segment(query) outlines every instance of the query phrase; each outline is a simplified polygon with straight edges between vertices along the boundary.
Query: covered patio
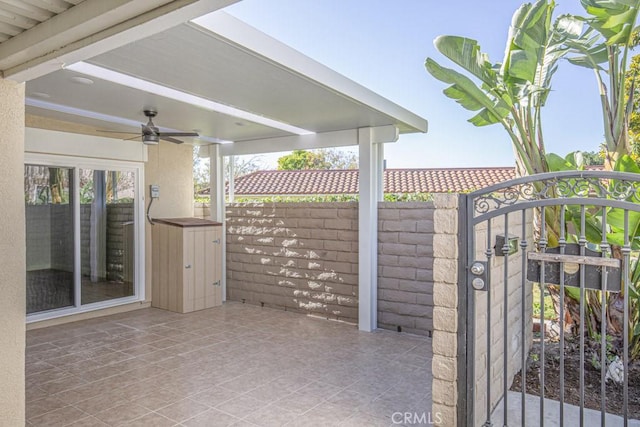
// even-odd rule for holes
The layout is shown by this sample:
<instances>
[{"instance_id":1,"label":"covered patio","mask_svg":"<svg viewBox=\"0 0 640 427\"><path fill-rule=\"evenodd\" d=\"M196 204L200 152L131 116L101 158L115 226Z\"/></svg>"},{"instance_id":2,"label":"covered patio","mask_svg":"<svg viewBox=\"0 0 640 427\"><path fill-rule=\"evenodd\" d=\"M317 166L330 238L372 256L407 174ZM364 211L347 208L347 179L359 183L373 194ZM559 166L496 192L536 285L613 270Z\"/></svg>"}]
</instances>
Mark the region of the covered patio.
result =
<instances>
[{"instance_id":1,"label":"covered patio","mask_svg":"<svg viewBox=\"0 0 640 427\"><path fill-rule=\"evenodd\" d=\"M395 411L429 412L429 340L377 331L377 204L381 197L384 144L396 142L400 134L427 132L426 120L244 23L222 10L238 0L124 0L18 1L0 5L1 15L13 23L0 25L0 163L4 168L0 181L0 254L4 267L0 272L2 326L0 333L0 425L65 425L115 425L134 420L141 425L214 425L209 416L221 422L270 424L271 416L296 425L317 422L366 424L387 423ZM193 217L193 144L211 159L212 220L225 224L223 159L237 155L342 146L359 146L358 262L357 267L358 327L227 302L217 309L182 315L153 309L153 249L160 246L152 237L152 219ZM129 193L119 192L122 202L131 206L131 216L117 219L123 239L121 269L128 285L125 293L90 299L82 278L98 283L105 270L106 236L107 180L128 175ZM64 294L53 306L44 304L27 315L25 272L58 274L64 272ZM30 176L33 192L27 197L26 166L42 174ZM180 133L180 139L159 141L159 132ZM151 111L157 128L150 133L144 111ZM225 300L225 273L217 283ZM30 215L42 207L49 215ZM54 202L52 187L60 190ZM224 253L224 237L217 241Z\"/></svg>"},{"instance_id":2,"label":"covered patio","mask_svg":"<svg viewBox=\"0 0 640 427\"><path fill-rule=\"evenodd\" d=\"M183 315L151 308L27 332L26 381L26 425L41 426L208 426L301 426L305 425L380 426L405 423L405 412L415 421L427 423L431 406L431 339L386 331L367 333L347 324L302 316L293 313L230 302L222 307Z\"/></svg>"}]
</instances>

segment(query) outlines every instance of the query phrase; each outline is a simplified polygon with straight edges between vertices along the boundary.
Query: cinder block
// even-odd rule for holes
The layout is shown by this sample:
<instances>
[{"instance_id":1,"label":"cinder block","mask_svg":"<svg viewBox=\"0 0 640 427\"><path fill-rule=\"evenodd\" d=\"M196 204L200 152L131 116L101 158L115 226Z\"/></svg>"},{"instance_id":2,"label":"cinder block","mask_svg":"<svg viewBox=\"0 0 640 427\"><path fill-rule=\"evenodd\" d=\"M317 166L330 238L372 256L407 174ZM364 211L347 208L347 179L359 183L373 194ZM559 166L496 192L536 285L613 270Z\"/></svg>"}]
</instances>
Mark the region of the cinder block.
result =
<instances>
[{"instance_id":1,"label":"cinder block","mask_svg":"<svg viewBox=\"0 0 640 427\"><path fill-rule=\"evenodd\" d=\"M399 233L397 232L391 232L379 231L378 234L378 242L381 243L398 243L399 241Z\"/></svg>"},{"instance_id":2,"label":"cinder block","mask_svg":"<svg viewBox=\"0 0 640 427\"><path fill-rule=\"evenodd\" d=\"M388 301L404 303L405 304L416 304L416 295L415 293L397 290L385 289L381 291L381 298Z\"/></svg>"},{"instance_id":3,"label":"cinder block","mask_svg":"<svg viewBox=\"0 0 640 427\"><path fill-rule=\"evenodd\" d=\"M456 359L446 357L439 355L434 355L432 359L432 369L433 375L435 378L454 383L457 379L457 368Z\"/></svg>"},{"instance_id":4,"label":"cinder block","mask_svg":"<svg viewBox=\"0 0 640 427\"><path fill-rule=\"evenodd\" d=\"M341 230L353 230L353 220L349 219L324 219L324 229Z\"/></svg>"},{"instance_id":5,"label":"cinder block","mask_svg":"<svg viewBox=\"0 0 640 427\"><path fill-rule=\"evenodd\" d=\"M453 214L453 211L447 210L436 210L434 214L434 232L438 234L438 233L451 234L457 234L458 230L458 220L457 215Z\"/></svg>"},{"instance_id":6,"label":"cinder block","mask_svg":"<svg viewBox=\"0 0 640 427\"><path fill-rule=\"evenodd\" d=\"M458 328L458 317L457 310L450 308L435 306L433 309L433 324L435 329L447 332L456 333Z\"/></svg>"},{"instance_id":7,"label":"cinder block","mask_svg":"<svg viewBox=\"0 0 640 427\"><path fill-rule=\"evenodd\" d=\"M324 240L324 249L332 251L336 251L349 252L351 251L351 246L352 242L347 241Z\"/></svg>"},{"instance_id":8,"label":"cinder block","mask_svg":"<svg viewBox=\"0 0 640 427\"><path fill-rule=\"evenodd\" d=\"M434 233L434 221L432 220L420 220L416 221L416 230L414 231L421 233L430 233L430 234Z\"/></svg>"},{"instance_id":9,"label":"cinder block","mask_svg":"<svg viewBox=\"0 0 640 427\"><path fill-rule=\"evenodd\" d=\"M379 208L378 211L378 219L381 220L386 220L395 221L399 220L400 216L399 209L391 208Z\"/></svg>"},{"instance_id":10,"label":"cinder block","mask_svg":"<svg viewBox=\"0 0 640 427\"><path fill-rule=\"evenodd\" d=\"M437 193L433 195L433 204L436 209L458 209L458 203L459 195L457 194Z\"/></svg>"},{"instance_id":11,"label":"cinder block","mask_svg":"<svg viewBox=\"0 0 640 427\"><path fill-rule=\"evenodd\" d=\"M430 233L417 232L415 233L398 233L398 242L403 244L424 245L431 245L433 240L433 235Z\"/></svg>"},{"instance_id":12,"label":"cinder block","mask_svg":"<svg viewBox=\"0 0 640 427\"><path fill-rule=\"evenodd\" d=\"M400 219L423 220L429 220L433 218L433 209L429 209L426 205L420 208L402 209L400 211Z\"/></svg>"},{"instance_id":13,"label":"cinder block","mask_svg":"<svg viewBox=\"0 0 640 427\"><path fill-rule=\"evenodd\" d=\"M403 279L416 279L416 274L415 269L410 269L399 267L394 267L385 266L383 269L383 274L385 277Z\"/></svg>"},{"instance_id":14,"label":"cinder block","mask_svg":"<svg viewBox=\"0 0 640 427\"><path fill-rule=\"evenodd\" d=\"M433 278L434 282L441 282L451 284L456 284L458 275L457 268L458 268L457 261L458 260L437 258L434 261L433 274Z\"/></svg>"},{"instance_id":15,"label":"cinder block","mask_svg":"<svg viewBox=\"0 0 640 427\"><path fill-rule=\"evenodd\" d=\"M437 306L450 308L455 309L458 305L458 291L457 286L451 284L447 284L440 282L435 282L433 290L433 303Z\"/></svg>"},{"instance_id":16,"label":"cinder block","mask_svg":"<svg viewBox=\"0 0 640 427\"><path fill-rule=\"evenodd\" d=\"M417 222L412 220L396 220L398 221L384 220L382 226L383 231L394 232L417 232Z\"/></svg>"},{"instance_id":17,"label":"cinder block","mask_svg":"<svg viewBox=\"0 0 640 427\"><path fill-rule=\"evenodd\" d=\"M456 358L457 346L457 335L453 333L437 330L439 329L434 328L432 339L433 353L434 355L437 354L448 357Z\"/></svg>"},{"instance_id":18,"label":"cinder block","mask_svg":"<svg viewBox=\"0 0 640 427\"><path fill-rule=\"evenodd\" d=\"M389 255L401 255L416 256L416 245L407 245L399 243L382 243L382 253Z\"/></svg>"}]
</instances>

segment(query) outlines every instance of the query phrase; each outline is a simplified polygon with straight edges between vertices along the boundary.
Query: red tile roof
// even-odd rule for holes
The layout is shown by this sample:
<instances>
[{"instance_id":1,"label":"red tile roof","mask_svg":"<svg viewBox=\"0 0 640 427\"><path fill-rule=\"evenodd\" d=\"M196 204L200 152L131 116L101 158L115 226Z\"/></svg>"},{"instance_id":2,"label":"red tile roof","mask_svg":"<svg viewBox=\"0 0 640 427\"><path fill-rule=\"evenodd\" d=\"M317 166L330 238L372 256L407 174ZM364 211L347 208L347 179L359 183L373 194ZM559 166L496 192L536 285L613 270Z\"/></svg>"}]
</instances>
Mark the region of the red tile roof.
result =
<instances>
[{"instance_id":1,"label":"red tile roof","mask_svg":"<svg viewBox=\"0 0 640 427\"><path fill-rule=\"evenodd\" d=\"M269 170L271 171L258 171L235 179L234 192L236 196L281 195L354 194L358 194L358 170L311 170L289 171ZM433 193L470 191L486 187L515 177L515 169L511 167L489 167L483 168L409 169L386 169L384 175L384 193Z\"/></svg>"}]
</instances>

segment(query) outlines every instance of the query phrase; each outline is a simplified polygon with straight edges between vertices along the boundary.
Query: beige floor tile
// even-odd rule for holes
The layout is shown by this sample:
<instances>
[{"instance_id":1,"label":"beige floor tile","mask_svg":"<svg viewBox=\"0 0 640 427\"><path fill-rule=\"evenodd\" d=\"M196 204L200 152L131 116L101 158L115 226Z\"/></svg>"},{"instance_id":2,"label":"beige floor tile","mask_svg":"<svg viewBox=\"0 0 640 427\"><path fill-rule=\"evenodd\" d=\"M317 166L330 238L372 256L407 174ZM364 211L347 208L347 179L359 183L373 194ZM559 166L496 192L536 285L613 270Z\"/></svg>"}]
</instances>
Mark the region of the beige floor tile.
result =
<instances>
[{"instance_id":1,"label":"beige floor tile","mask_svg":"<svg viewBox=\"0 0 640 427\"><path fill-rule=\"evenodd\" d=\"M68 405L69 404L53 396L49 396L38 400L30 401L26 403L26 418L30 419L55 410L60 409Z\"/></svg>"},{"instance_id":2,"label":"beige floor tile","mask_svg":"<svg viewBox=\"0 0 640 427\"><path fill-rule=\"evenodd\" d=\"M130 427L171 427L176 425L175 421L169 419L165 417L154 412L151 412L141 417L131 421L125 424L125 426Z\"/></svg>"},{"instance_id":3,"label":"beige floor tile","mask_svg":"<svg viewBox=\"0 0 640 427\"><path fill-rule=\"evenodd\" d=\"M155 391L134 400L133 403L140 405L154 411L159 409L170 405L182 399L180 395L171 391L167 389L162 389ZM206 403L205 401L200 403Z\"/></svg>"},{"instance_id":4,"label":"beige floor tile","mask_svg":"<svg viewBox=\"0 0 640 427\"><path fill-rule=\"evenodd\" d=\"M216 406L215 409L225 412L241 419L254 412L266 406L266 403L250 397L242 395L238 396L238 397L231 399Z\"/></svg>"},{"instance_id":5,"label":"beige floor tile","mask_svg":"<svg viewBox=\"0 0 640 427\"><path fill-rule=\"evenodd\" d=\"M150 410L142 406L127 402L98 413L94 416L109 425L114 426L119 426L148 414Z\"/></svg>"},{"instance_id":6,"label":"beige floor tile","mask_svg":"<svg viewBox=\"0 0 640 427\"><path fill-rule=\"evenodd\" d=\"M220 387L216 386L207 389L201 392L190 397L191 399L209 406L214 407L222 403L239 396L239 393Z\"/></svg>"},{"instance_id":7,"label":"beige floor tile","mask_svg":"<svg viewBox=\"0 0 640 427\"><path fill-rule=\"evenodd\" d=\"M73 423L68 425L68 427L108 427L109 425L98 419L92 416L89 416Z\"/></svg>"},{"instance_id":8,"label":"beige floor tile","mask_svg":"<svg viewBox=\"0 0 640 427\"><path fill-rule=\"evenodd\" d=\"M269 405L245 417L244 420L263 427L279 427L287 424L297 418L297 414L291 411L286 410L275 405Z\"/></svg>"},{"instance_id":9,"label":"beige floor tile","mask_svg":"<svg viewBox=\"0 0 640 427\"><path fill-rule=\"evenodd\" d=\"M177 422L182 422L209 409L208 406L190 399L184 399L157 410L156 412L168 418Z\"/></svg>"},{"instance_id":10,"label":"beige floor tile","mask_svg":"<svg viewBox=\"0 0 640 427\"><path fill-rule=\"evenodd\" d=\"M32 425L38 427L53 427L64 426L80 420L90 415L72 406L65 406L65 407L55 410L29 420Z\"/></svg>"},{"instance_id":11,"label":"beige floor tile","mask_svg":"<svg viewBox=\"0 0 640 427\"><path fill-rule=\"evenodd\" d=\"M123 418L136 416L134 425L202 425L212 417L221 425L317 425L390 425L389 413L394 409L430 407L431 357L431 339L385 331L364 334L352 326L305 317L298 314L227 302L223 307L183 315L156 309L146 309L27 332L27 397L30 419L43 425L60 425L77 422L81 425L101 425L97 413L105 418L113 407L122 407Z\"/></svg>"},{"instance_id":12,"label":"beige floor tile","mask_svg":"<svg viewBox=\"0 0 640 427\"><path fill-rule=\"evenodd\" d=\"M240 419L228 414L219 411L215 409L210 409L190 419L183 422L182 424L187 427L217 427L230 426L240 421Z\"/></svg>"}]
</instances>

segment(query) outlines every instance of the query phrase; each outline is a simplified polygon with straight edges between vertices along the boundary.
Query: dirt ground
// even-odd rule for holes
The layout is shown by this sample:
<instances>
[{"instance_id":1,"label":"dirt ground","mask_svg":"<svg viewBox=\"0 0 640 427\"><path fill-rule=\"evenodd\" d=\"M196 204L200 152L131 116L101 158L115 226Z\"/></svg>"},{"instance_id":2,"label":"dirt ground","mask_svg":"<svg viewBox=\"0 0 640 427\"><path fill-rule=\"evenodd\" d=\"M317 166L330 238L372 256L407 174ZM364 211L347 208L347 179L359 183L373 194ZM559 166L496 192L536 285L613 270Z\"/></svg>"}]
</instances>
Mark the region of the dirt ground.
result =
<instances>
[{"instance_id":1,"label":"dirt ground","mask_svg":"<svg viewBox=\"0 0 640 427\"><path fill-rule=\"evenodd\" d=\"M564 355L564 390L565 402L578 406L580 402L580 350L578 342L567 340L565 344ZM545 397L551 399L559 401L560 385L560 347L558 342L551 342L545 341ZM601 395L601 385L600 369L593 366L591 350L588 348L585 354L584 372L585 382L585 407L600 411ZM540 395L540 342L539 337L534 339L534 345L529 355L526 376L526 392L535 395ZM640 418L640 362L631 363L629 371L629 383L628 414L634 418ZM607 384L605 393L607 412L622 416L623 398L623 387L610 380ZM521 391L522 378L519 372L515 377L511 391ZM594 350L599 353L599 346L593 345Z\"/></svg>"}]
</instances>

